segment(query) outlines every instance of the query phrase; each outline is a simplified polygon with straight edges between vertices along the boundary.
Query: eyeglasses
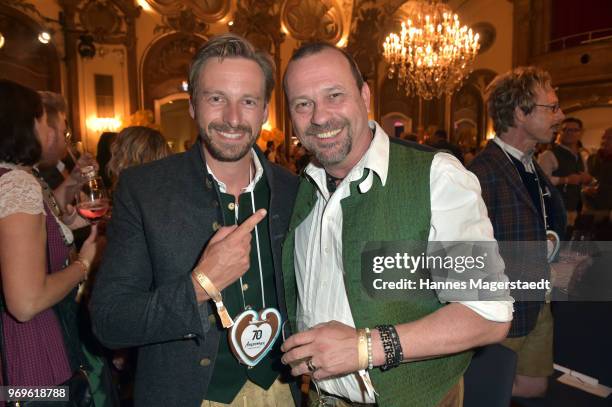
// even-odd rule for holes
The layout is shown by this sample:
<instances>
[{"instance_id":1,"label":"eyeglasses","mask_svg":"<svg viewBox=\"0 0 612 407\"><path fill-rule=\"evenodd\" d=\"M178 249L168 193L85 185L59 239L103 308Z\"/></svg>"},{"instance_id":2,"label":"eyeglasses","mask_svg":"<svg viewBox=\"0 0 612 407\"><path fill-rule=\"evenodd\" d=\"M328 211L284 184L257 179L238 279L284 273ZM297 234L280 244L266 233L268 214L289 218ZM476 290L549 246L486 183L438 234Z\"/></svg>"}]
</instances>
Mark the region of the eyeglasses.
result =
<instances>
[{"instance_id":1,"label":"eyeglasses","mask_svg":"<svg viewBox=\"0 0 612 407\"><path fill-rule=\"evenodd\" d=\"M554 104L534 104L534 106L538 106L547 108L551 110L553 114L558 112L560 109L561 108L559 103L558 102Z\"/></svg>"}]
</instances>

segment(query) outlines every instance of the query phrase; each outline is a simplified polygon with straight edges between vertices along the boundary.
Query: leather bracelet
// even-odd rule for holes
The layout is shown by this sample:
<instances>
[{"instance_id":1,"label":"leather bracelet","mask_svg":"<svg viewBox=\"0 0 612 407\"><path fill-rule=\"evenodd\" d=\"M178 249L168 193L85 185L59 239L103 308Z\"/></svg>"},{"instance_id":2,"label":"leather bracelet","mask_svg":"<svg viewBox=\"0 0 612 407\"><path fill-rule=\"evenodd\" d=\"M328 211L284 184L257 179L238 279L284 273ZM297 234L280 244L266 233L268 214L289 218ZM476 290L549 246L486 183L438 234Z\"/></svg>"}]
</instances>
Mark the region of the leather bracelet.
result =
<instances>
[{"instance_id":1,"label":"leather bracelet","mask_svg":"<svg viewBox=\"0 0 612 407\"><path fill-rule=\"evenodd\" d=\"M91 266L90 262L82 258L78 258L72 262L74 263L72 264L77 264L83 269L84 275L84 276L81 281L85 281L88 277L88 276Z\"/></svg>"},{"instance_id":2,"label":"leather bracelet","mask_svg":"<svg viewBox=\"0 0 612 407\"><path fill-rule=\"evenodd\" d=\"M366 327L365 329L367 344L367 350L368 364L367 369L372 371L373 367L373 361L372 344L372 340L371 331L370 329Z\"/></svg>"},{"instance_id":3,"label":"leather bracelet","mask_svg":"<svg viewBox=\"0 0 612 407\"><path fill-rule=\"evenodd\" d=\"M223 327L226 328L232 327L234 323L222 301L222 296L220 292L207 276L195 270L192 273L195 278L203 289L211 298L215 304L220 319Z\"/></svg>"},{"instance_id":4,"label":"leather bracelet","mask_svg":"<svg viewBox=\"0 0 612 407\"><path fill-rule=\"evenodd\" d=\"M358 337L358 370L364 370L368 368L368 354L367 341L367 337L365 329L357 329Z\"/></svg>"}]
</instances>

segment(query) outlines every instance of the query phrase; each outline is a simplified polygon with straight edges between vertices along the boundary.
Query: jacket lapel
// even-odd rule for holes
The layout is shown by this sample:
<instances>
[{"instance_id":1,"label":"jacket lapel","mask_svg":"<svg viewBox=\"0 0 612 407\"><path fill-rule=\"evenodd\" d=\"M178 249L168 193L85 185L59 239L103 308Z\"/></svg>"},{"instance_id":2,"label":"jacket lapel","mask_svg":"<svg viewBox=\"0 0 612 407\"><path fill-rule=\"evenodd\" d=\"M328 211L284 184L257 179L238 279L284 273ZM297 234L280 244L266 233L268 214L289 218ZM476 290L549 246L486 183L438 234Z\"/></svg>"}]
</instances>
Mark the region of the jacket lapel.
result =
<instances>
[{"instance_id":1,"label":"jacket lapel","mask_svg":"<svg viewBox=\"0 0 612 407\"><path fill-rule=\"evenodd\" d=\"M498 168L498 171L508 180L508 184L516 191L518 197L526 204L528 208L534 212L538 219L540 219L540 215L529 194L515 166L514 165L498 145L491 140L489 144L492 154L496 159L493 161Z\"/></svg>"}]
</instances>

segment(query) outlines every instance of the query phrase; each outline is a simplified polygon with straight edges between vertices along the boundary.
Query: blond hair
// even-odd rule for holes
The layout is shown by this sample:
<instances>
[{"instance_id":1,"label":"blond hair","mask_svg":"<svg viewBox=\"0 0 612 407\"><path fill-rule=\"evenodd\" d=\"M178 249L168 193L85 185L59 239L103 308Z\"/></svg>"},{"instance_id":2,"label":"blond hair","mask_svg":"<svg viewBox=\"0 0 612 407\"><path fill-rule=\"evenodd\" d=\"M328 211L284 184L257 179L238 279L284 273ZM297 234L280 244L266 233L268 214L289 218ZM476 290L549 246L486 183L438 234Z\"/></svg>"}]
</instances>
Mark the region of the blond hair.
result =
<instances>
[{"instance_id":1,"label":"blond hair","mask_svg":"<svg viewBox=\"0 0 612 407\"><path fill-rule=\"evenodd\" d=\"M127 168L136 165L142 164L164 158L172 153L165 139L159 131L143 126L132 126L123 129L117 136L111 147L111 158L108 164L107 172L116 181L122 171Z\"/></svg>"}]
</instances>

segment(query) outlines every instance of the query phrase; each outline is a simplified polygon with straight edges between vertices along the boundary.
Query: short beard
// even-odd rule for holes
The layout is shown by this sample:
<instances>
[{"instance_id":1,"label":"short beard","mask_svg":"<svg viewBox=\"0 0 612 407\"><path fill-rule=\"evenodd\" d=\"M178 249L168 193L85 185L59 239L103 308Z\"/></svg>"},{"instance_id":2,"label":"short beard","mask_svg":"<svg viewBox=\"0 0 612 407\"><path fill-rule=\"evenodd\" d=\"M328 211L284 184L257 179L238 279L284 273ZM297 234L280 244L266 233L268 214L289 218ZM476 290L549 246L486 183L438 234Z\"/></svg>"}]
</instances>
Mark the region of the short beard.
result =
<instances>
[{"instance_id":1,"label":"short beard","mask_svg":"<svg viewBox=\"0 0 612 407\"><path fill-rule=\"evenodd\" d=\"M235 162L240 160L248 153L255 143L256 137L253 136L253 132L250 126L243 124L233 127L225 125L210 123L207 130L200 128L200 136L204 144L206 149L213 158L219 161L226 162ZM251 142L231 148L223 148L215 143L209 135L213 130L219 132L228 132L238 130L246 133Z\"/></svg>"},{"instance_id":2,"label":"short beard","mask_svg":"<svg viewBox=\"0 0 612 407\"><path fill-rule=\"evenodd\" d=\"M350 124L346 119L342 121L330 121L321 126L311 125L305 133L306 137L302 142L306 149L313 153L318 162L325 167L335 165L343 161L348 155L352 149L352 130ZM310 144L311 138L315 138L317 133L339 129L344 128L347 130L347 136L324 149L318 150L314 147L315 143Z\"/></svg>"}]
</instances>

